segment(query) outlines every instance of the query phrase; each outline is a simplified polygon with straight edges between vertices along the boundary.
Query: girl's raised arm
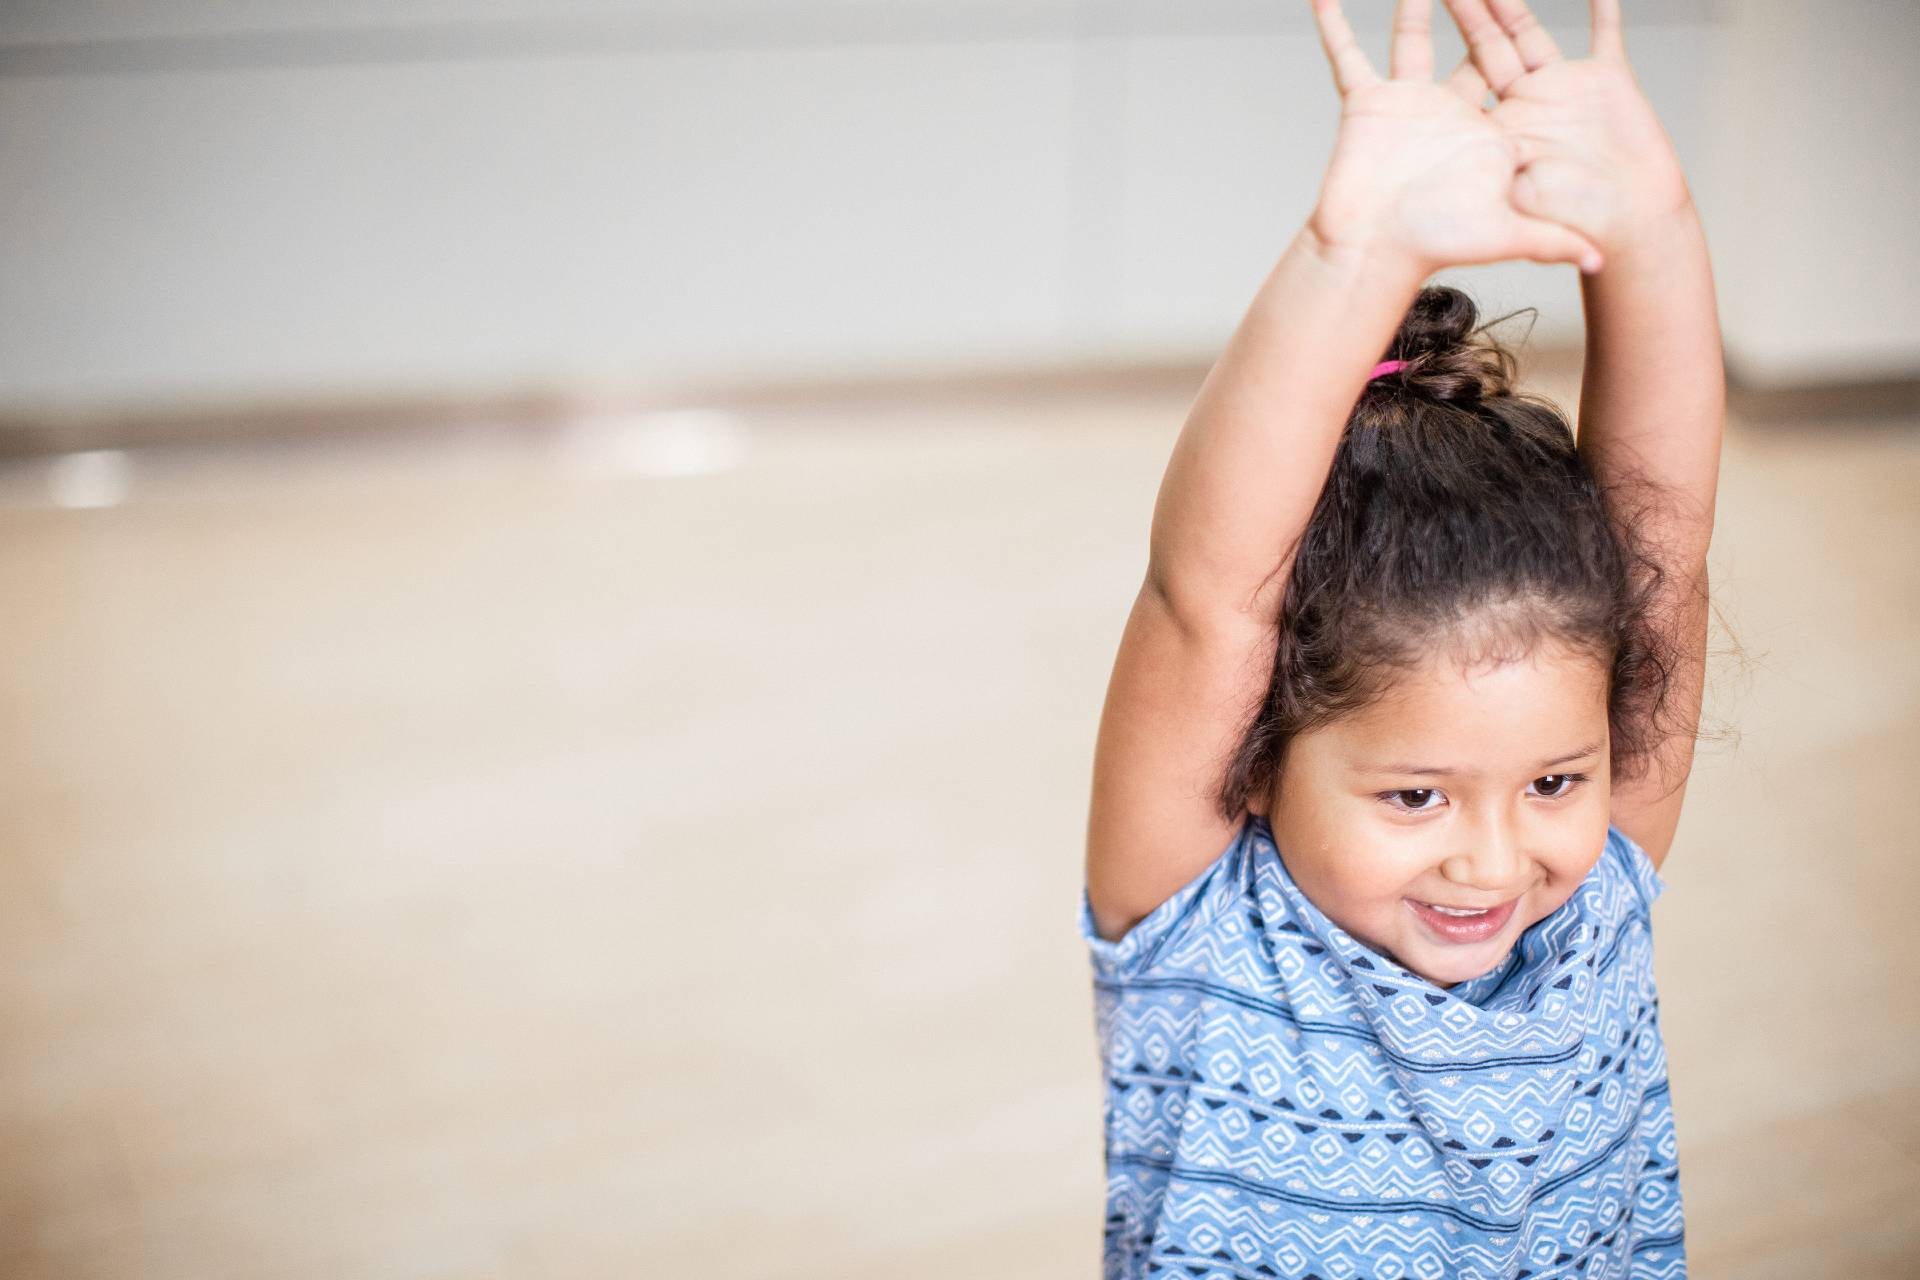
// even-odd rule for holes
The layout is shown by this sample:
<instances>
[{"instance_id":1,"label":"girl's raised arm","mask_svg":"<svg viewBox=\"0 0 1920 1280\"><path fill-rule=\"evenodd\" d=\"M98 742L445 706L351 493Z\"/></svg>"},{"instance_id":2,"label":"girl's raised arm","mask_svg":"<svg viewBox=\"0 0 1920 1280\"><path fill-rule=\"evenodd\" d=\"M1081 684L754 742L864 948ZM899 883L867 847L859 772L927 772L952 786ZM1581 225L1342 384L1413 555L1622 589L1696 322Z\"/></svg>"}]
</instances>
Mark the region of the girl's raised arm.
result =
<instances>
[{"instance_id":1,"label":"girl's raised arm","mask_svg":"<svg viewBox=\"0 0 1920 1280\"><path fill-rule=\"evenodd\" d=\"M1674 149L1627 63L1618 0L1592 0L1592 49L1590 58L1569 62L1520 0L1446 0L1476 63L1501 101L1490 115L1517 144L1523 168L1513 190L1516 206L1578 228L1603 249L1607 268L1583 281L1587 342L1578 434L1579 448L1600 485L1620 494L1618 511L1657 557L1663 578L1655 609L1673 657L1667 698L1654 726L1660 740L1644 775L1614 779L1611 817L1659 865L1671 847L1681 811L1700 714L1707 629L1707 554L1713 523L1725 406L1725 378L1715 293L1705 236ZM1659 497L1649 505L1635 497L1636 480L1654 483Z\"/></svg>"},{"instance_id":2,"label":"girl's raised arm","mask_svg":"<svg viewBox=\"0 0 1920 1280\"><path fill-rule=\"evenodd\" d=\"M1220 771L1267 682L1291 546L1310 517L1351 409L1427 275L1443 266L1519 258L1599 266L1594 245L1563 225L1517 212L1509 197L1516 166L1512 146L1479 107L1487 85L1466 65L1444 86L1432 81L1431 0L1400 0L1395 17L1390 79L1380 79L1357 44L1336 0L1314 0L1314 12L1343 102L1340 130L1315 211L1273 269L1198 395L1174 450L1155 506L1146 576L1123 634L1104 709L1095 760L1087 862L1087 896L1101 936L1115 939L1201 871L1230 842L1236 822L1216 807Z\"/></svg>"}]
</instances>

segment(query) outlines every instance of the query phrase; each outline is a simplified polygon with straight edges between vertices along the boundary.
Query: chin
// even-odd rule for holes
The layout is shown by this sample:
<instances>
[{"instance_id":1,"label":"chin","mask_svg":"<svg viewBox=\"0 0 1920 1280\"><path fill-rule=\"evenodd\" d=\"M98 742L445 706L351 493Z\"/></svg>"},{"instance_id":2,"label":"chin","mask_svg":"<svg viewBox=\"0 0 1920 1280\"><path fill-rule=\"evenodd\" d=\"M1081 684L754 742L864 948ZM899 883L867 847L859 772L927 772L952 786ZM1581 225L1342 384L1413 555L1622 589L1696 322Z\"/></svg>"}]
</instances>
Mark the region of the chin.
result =
<instances>
[{"instance_id":1,"label":"chin","mask_svg":"<svg viewBox=\"0 0 1920 1280\"><path fill-rule=\"evenodd\" d=\"M1479 977L1493 970L1503 962L1511 951L1511 945L1502 943L1470 954L1463 953L1428 963L1404 966L1438 986L1447 987Z\"/></svg>"}]
</instances>

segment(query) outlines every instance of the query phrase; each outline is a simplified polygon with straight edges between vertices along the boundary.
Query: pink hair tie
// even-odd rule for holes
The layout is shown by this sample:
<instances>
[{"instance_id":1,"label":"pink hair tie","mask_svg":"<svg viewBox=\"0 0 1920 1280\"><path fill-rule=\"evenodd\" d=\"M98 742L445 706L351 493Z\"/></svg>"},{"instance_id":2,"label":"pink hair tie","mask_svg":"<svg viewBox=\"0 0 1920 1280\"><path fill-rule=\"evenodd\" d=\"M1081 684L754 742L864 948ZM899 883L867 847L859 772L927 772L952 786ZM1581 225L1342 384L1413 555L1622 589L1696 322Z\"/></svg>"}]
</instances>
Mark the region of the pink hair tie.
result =
<instances>
[{"instance_id":1,"label":"pink hair tie","mask_svg":"<svg viewBox=\"0 0 1920 1280\"><path fill-rule=\"evenodd\" d=\"M1369 376L1369 382L1382 376L1402 370L1411 363L1406 360L1387 360L1379 363L1373 368Z\"/></svg>"}]
</instances>

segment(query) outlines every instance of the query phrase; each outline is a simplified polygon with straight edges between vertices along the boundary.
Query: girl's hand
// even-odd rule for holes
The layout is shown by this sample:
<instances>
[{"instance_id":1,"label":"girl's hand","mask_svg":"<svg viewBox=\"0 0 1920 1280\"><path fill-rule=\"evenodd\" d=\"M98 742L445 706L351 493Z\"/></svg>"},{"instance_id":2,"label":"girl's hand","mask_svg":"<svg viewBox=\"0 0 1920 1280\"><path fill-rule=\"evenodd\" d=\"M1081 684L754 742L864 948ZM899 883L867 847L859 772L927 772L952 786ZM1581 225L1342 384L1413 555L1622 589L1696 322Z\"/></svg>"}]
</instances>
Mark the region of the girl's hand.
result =
<instances>
[{"instance_id":1,"label":"girl's hand","mask_svg":"<svg viewBox=\"0 0 1920 1280\"><path fill-rule=\"evenodd\" d=\"M1599 270L1601 253L1586 235L1543 214L1516 208L1512 189L1523 159L1516 131L1498 126L1480 105L1488 88L1468 62L1444 85L1434 83L1430 0L1399 0L1395 14L1389 79L1381 80L1358 45L1337 0L1312 0L1318 26L1342 99L1342 117L1333 155L1308 229L1325 249L1386 252L1407 262L1423 275L1444 267L1518 259L1577 263L1587 272Z\"/></svg>"},{"instance_id":2,"label":"girl's hand","mask_svg":"<svg viewBox=\"0 0 1920 1280\"><path fill-rule=\"evenodd\" d=\"M1517 148L1520 168L1511 197L1517 209L1577 229L1612 257L1629 244L1641 227L1690 208L1691 199L1676 153L1626 60L1619 0L1591 0L1591 57L1569 62L1523 0L1445 0L1468 45L1470 59L1500 100L1488 115Z\"/></svg>"}]
</instances>

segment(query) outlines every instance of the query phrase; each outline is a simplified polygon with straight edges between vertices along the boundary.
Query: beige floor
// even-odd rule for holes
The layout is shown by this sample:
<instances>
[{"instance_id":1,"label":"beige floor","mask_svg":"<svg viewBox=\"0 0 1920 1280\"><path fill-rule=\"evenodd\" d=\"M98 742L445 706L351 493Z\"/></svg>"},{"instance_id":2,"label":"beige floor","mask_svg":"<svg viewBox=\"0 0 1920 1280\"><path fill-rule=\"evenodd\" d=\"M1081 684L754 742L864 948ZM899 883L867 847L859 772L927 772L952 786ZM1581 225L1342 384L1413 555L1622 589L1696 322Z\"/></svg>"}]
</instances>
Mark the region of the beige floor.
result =
<instances>
[{"instance_id":1,"label":"beige floor","mask_svg":"<svg viewBox=\"0 0 1920 1280\"><path fill-rule=\"evenodd\" d=\"M1141 565L1147 511L1187 388L757 407L726 426L581 421L532 434L473 431L397 443L136 453L123 504L79 511L49 507L45 463L0 468L0 1097L0 1275L9 1280L463 1277L1090 1277L1101 1222L1100 1105L1085 960L1073 931L1090 742L1109 659ZM1740 732L1704 753L1657 922L1694 1273L1708 1278L1920 1275L1920 840L1915 840L1920 694L1912 633L1920 614L1920 425L1810 421L1733 428L1726 458L1716 586L1746 655L1719 663L1712 711Z\"/></svg>"}]
</instances>

